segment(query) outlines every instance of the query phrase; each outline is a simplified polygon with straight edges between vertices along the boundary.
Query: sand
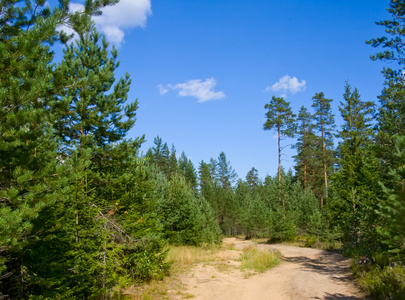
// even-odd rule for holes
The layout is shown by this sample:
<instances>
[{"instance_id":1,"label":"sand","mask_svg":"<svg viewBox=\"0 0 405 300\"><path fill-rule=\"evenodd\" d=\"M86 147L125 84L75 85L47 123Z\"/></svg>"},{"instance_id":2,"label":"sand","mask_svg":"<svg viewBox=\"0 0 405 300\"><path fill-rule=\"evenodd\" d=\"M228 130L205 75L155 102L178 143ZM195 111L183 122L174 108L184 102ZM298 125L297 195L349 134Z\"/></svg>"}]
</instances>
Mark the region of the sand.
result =
<instances>
[{"instance_id":1,"label":"sand","mask_svg":"<svg viewBox=\"0 0 405 300\"><path fill-rule=\"evenodd\" d=\"M206 300L219 299L223 300L232 299L269 299L274 300L283 299L365 299L354 285L354 281L350 274L349 261L339 254L315 249L274 244L259 244L235 238L227 238L223 241L225 249L220 251L216 260L208 263L200 263L196 265L188 272L179 277L183 287L181 294L173 292L168 294L170 299L185 299L185 298ZM266 251L273 251L277 249L282 255L282 261L280 265L261 274L240 270L238 260L243 249L248 247L257 247ZM224 250L229 247L233 250Z\"/></svg>"}]
</instances>

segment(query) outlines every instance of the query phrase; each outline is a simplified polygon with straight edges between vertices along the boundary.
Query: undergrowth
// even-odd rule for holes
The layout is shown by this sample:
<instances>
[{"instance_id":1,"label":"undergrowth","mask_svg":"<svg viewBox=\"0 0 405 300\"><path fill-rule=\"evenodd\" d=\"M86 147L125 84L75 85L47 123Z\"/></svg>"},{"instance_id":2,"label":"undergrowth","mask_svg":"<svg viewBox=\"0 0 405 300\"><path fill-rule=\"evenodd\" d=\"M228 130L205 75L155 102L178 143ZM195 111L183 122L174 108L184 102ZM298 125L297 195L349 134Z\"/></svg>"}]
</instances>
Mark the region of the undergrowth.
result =
<instances>
[{"instance_id":1,"label":"undergrowth","mask_svg":"<svg viewBox=\"0 0 405 300\"><path fill-rule=\"evenodd\" d=\"M244 251L239 260L241 261L241 269L251 269L259 273L262 273L267 270L279 264L280 262L280 256L278 252L274 252L266 250L260 250L256 248L251 248Z\"/></svg>"},{"instance_id":2,"label":"undergrowth","mask_svg":"<svg viewBox=\"0 0 405 300\"><path fill-rule=\"evenodd\" d=\"M386 299L401 300L405 299L405 267L401 265L390 266L390 265L381 266L376 263L364 265L358 265L355 260L352 265L353 274L357 277L357 281L361 289L373 299Z\"/></svg>"},{"instance_id":3,"label":"undergrowth","mask_svg":"<svg viewBox=\"0 0 405 300\"><path fill-rule=\"evenodd\" d=\"M214 260L219 250L219 247L214 245L204 245L199 247L193 246L170 246L167 250L166 262L171 263L170 276L165 277L163 280L152 280L148 283L141 286L134 286L125 292L127 299L145 300L154 299L168 299L168 290L182 290L181 283L177 280L177 276L181 273L188 270L193 264L200 262L207 262ZM189 298L191 295L185 295L180 292L177 292L185 298Z\"/></svg>"}]
</instances>

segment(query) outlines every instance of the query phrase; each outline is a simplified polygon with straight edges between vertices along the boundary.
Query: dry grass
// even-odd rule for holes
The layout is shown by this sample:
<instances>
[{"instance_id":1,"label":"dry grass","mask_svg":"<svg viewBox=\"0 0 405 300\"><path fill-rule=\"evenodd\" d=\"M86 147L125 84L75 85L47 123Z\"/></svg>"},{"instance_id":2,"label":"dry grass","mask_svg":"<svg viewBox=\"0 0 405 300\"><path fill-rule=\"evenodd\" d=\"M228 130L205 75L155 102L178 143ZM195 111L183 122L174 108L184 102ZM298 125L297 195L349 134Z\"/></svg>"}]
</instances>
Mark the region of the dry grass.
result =
<instances>
[{"instance_id":1,"label":"dry grass","mask_svg":"<svg viewBox=\"0 0 405 300\"><path fill-rule=\"evenodd\" d=\"M214 260L218 254L219 248L215 246L208 245L208 246L197 247L189 246L179 246L170 248L167 257L167 261L172 262L172 273L176 274L186 269L190 266L196 263L201 262L208 262Z\"/></svg>"},{"instance_id":2,"label":"dry grass","mask_svg":"<svg viewBox=\"0 0 405 300\"><path fill-rule=\"evenodd\" d=\"M254 272L262 273L267 270L278 265L280 262L280 256L278 252L271 252L267 250L260 250L256 248L245 249L240 259L242 263L241 268L243 270L250 269L256 271Z\"/></svg>"},{"instance_id":3,"label":"dry grass","mask_svg":"<svg viewBox=\"0 0 405 300\"><path fill-rule=\"evenodd\" d=\"M162 299L169 299L170 294L181 294L185 298L190 298L194 295L188 294L182 294L181 290L184 288L178 279L178 275L189 270L191 266L199 262L209 262L215 260L219 251L218 247L209 245L209 246L196 247L190 246L170 246L166 260L167 261L172 263L171 270L171 275L161 280L153 280L150 282L141 286L134 286L127 290L125 294L127 299L143 300Z\"/></svg>"},{"instance_id":4,"label":"dry grass","mask_svg":"<svg viewBox=\"0 0 405 300\"><path fill-rule=\"evenodd\" d=\"M253 238L249 241L251 241L258 244L267 244L268 240L268 238Z\"/></svg>"}]
</instances>

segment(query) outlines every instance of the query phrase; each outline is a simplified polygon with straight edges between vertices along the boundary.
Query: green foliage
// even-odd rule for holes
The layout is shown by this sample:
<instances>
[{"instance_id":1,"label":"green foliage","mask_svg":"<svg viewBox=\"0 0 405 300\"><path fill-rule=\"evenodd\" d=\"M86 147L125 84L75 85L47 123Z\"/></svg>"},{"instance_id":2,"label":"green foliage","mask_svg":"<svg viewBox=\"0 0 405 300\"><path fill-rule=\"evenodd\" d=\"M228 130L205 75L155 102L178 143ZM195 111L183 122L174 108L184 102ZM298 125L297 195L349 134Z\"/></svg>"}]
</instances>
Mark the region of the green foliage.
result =
<instances>
[{"instance_id":1,"label":"green foliage","mask_svg":"<svg viewBox=\"0 0 405 300\"><path fill-rule=\"evenodd\" d=\"M352 92L348 82L345 87L344 99L339 108L344 122L338 135L341 139L338 149L338 170L332 177L333 183L332 192L333 196L330 200L330 205L327 207L335 224L340 226L343 231L343 245L346 251L354 253L359 252L363 255L370 255L379 247L377 238L376 225L377 219L374 211L377 206L377 197L379 192L378 179L379 181L377 162L373 157L372 148L373 135L371 124L374 103L361 101L357 88Z\"/></svg>"},{"instance_id":2,"label":"green foliage","mask_svg":"<svg viewBox=\"0 0 405 300\"><path fill-rule=\"evenodd\" d=\"M262 273L271 268L277 266L281 262L280 255L278 252L262 250L256 248L252 248L244 252L239 260L242 262L241 269L251 269L259 273Z\"/></svg>"},{"instance_id":3,"label":"green foliage","mask_svg":"<svg viewBox=\"0 0 405 300\"><path fill-rule=\"evenodd\" d=\"M218 158L217 164L216 167L216 175L221 185L224 190L229 189L230 189L237 176L235 172L230 165L230 161L227 161L226 156L224 152L221 152Z\"/></svg>"},{"instance_id":4,"label":"green foliage","mask_svg":"<svg viewBox=\"0 0 405 300\"><path fill-rule=\"evenodd\" d=\"M89 1L85 2L85 13L68 14L69 1L61 1L60 7L52 11L44 6L44 1L4 1L0 18L0 115L2 119L0 126L0 177L1 184L0 223L0 291L12 298L47 298L56 299L116 297L121 287L128 285L131 281L162 277L168 271L162 250L165 243L162 237L153 182L142 170L142 164L137 162L137 150L143 138L119 143L134 123L137 102L125 105L130 82L128 76L114 84L114 72L118 66L116 50L108 51L108 45L95 30L89 31L92 27L90 20L91 14L99 14L99 8L118 1ZM78 31L80 39L77 43L67 46L63 60L57 67L51 64L53 55L48 46L59 37L66 41L67 36L57 33L56 27L66 24Z\"/></svg>"},{"instance_id":5,"label":"green foliage","mask_svg":"<svg viewBox=\"0 0 405 300\"><path fill-rule=\"evenodd\" d=\"M281 98L275 97L273 96L270 102L264 106L267 110L266 115L266 121L264 125L264 130L274 130L278 133L283 136L290 137L294 137L296 130L295 116L292 112L288 102Z\"/></svg>"},{"instance_id":6,"label":"green foliage","mask_svg":"<svg viewBox=\"0 0 405 300\"><path fill-rule=\"evenodd\" d=\"M392 181L396 184L391 188L384 186L384 192L386 196L385 200L380 203L377 211L383 220L381 224L378 228L379 233L382 235L384 245L388 248L386 250L392 253L401 253L404 258L405 251L405 190L404 186L405 180L405 136L396 136L396 154L395 152L400 167L391 170L389 175L392 177Z\"/></svg>"},{"instance_id":7,"label":"green foliage","mask_svg":"<svg viewBox=\"0 0 405 300\"><path fill-rule=\"evenodd\" d=\"M238 212L239 208L232 185L236 178L236 174L230 165L230 162L226 160L226 156L223 152L219 154L218 160L211 159L210 164L208 164L202 161L200 164L199 171L200 193L206 200L214 210L216 217L217 224L219 225L223 233L227 235L237 234L239 229Z\"/></svg>"},{"instance_id":8,"label":"green foliage","mask_svg":"<svg viewBox=\"0 0 405 300\"><path fill-rule=\"evenodd\" d=\"M292 147L297 149L297 155L294 157L296 164L295 168L297 173L296 176L301 182L305 190L308 188L314 189L315 187L313 183L317 177L314 175L318 173L317 166L317 159L314 154L317 150L318 140L315 134L315 124L312 123L313 117L307 110L303 105L300 109L297 119L298 125L297 135L298 133L297 143Z\"/></svg>"},{"instance_id":9,"label":"green foliage","mask_svg":"<svg viewBox=\"0 0 405 300\"><path fill-rule=\"evenodd\" d=\"M316 110L314 116L318 133L318 143L314 154L318 161L315 176L316 187L314 190L315 194L320 198L321 207L323 206L326 198L328 198L328 176L332 171L335 161L334 157L333 140L333 135L335 126L334 118L334 114L332 113L331 106L332 99L328 99L324 97L324 93L320 92L315 94L312 99L313 101L312 107Z\"/></svg>"},{"instance_id":10,"label":"green foliage","mask_svg":"<svg viewBox=\"0 0 405 300\"><path fill-rule=\"evenodd\" d=\"M355 274L358 279L359 284L362 289L363 290L374 299L398 299L396 300L404 299L405 295L405 270L403 266L398 266L392 267L388 266L381 268L377 266L366 269L362 266L355 266L354 269Z\"/></svg>"},{"instance_id":11,"label":"green foliage","mask_svg":"<svg viewBox=\"0 0 405 300\"><path fill-rule=\"evenodd\" d=\"M62 62L55 69L55 82L66 87L57 91L54 109L58 117L54 125L56 133L66 144L67 149L74 147L86 147L93 146L103 147L107 144L116 142L123 138L135 122L136 111L138 107L137 101L124 105L126 101L130 83L129 74L122 78L114 85L115 80L114 73L119 64L116 60L118 53L113 46L109 57L108 45L104 37L100 40L101 36L92 26L87 31L79 34L80 38L74 46L73 42L65 48Z\"/></svg>"},{"instance_id":12,"label":"green foliage","mask_svg":"<svg viewBox=\"0 0 405 300\"><path fill-rule=\"evenodd\" d=\"M281 137L294 137L297 129L297 125L295 119L296 115L291 112L290 103L286 101L282 98L275 97L273 96L270 102L264 106L267 110L266 115L266 121L264 125L264 130L276 130L278 137L278 166L279 184L281 180Z\"/></svg>"},{"instance_id":13,"label":"green foliage","mask_svg":"<svg viewBox=\"0 0 405 300\"><path fill-rule=\"evenodd\" d=\"M220 238L219 229L216 224L214 214L211 207L206 202L204 198L198 198L187 184L183 176L179 175L174 175L169 182L167 197L163 197L159 205L159 210L162 215L162 220L165 234L170 243L178 245L184 244L193 245L199 245L203 243L218 243Z\"/></svg>"}]
</instances>

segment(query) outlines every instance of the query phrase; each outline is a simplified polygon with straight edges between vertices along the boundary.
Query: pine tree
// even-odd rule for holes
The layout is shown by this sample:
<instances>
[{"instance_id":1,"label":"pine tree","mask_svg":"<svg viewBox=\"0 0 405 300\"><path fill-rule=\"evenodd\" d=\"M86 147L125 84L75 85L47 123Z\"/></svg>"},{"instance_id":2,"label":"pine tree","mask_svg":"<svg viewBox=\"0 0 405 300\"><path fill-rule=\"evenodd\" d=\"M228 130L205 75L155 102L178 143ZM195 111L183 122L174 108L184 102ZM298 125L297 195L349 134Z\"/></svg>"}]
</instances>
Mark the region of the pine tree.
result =
<instances>
[{"instance_id":1,"label":"pine tree","mask_svg":"<svg viewBox=\"0 0 405 300\"><path fill-rule=\"evenodd\" d=\"M328 199L328 174L330 173L334 163L333 144L334 119L334 115L332 114L331 105L332 99L328 99L324 97L324 92L319 92L321 93L316 93L314 97L312 98L313 102L312 106L315 110L315 114L314 116L316 123L317 129L320 134L320 143L321 147L320 152L323 165L323 170L324 188L324 192L321 196L321 206L325 205L324 204L324 197Z\"/></svg>"},{"instance_id":2,"label":"pine tree","mask_svg":"<svg viewBox=\"0 0 405 300\"><path fill-rule=\"evenodd\" d=\"M174 146L175 145L172 145L169 158L169 177L173 174L175 174L178 170L178 163L176 155L176 150Z\"/></svg>"},{"instance_id":3,"label":"pine tree","mask_svg":"<svg viewBox=\"0 0 405 300\"><path fill-rule=\"evenodd\" d=\"M31 285L37 280L35 268L32 264L34 258L29 255L40 243L44 228L37 228L33 223L37 222L49 207L58 201L64 201L65 196L64 191L66 181L70 176L58 152L58 145L51 125L56 118L52 111L54 91L61 89L60 83L55 81L52 62L53 54L49 47L58 39L66 42L67 36L56 31L61 24L79 27L87 24L93 14L100 14L99 8L116 1L86 1L85 12L72 14L68 12L69 1L60 1L60 6L52 10L42 0L37 1L3 1L1 5L0 25L0 117L2 121L0 125L0 181L1 189L0 222L1 226L0 235L0 272L5 271L7 275L0 275L0 290L15 298L27 298L30 294Z\"/></svg>"},{"instance_id":4,"label":"pine tree","mask_svg":"<svg viewBox=\"0 0 405 300\"><path fill-rule=\"evenodd\" d=\"M303 105L300 110L297 118L298 124L298 129L297 133L298 135L297 142L295 146L297 150L297 155L295 156L296 166L295 168L297 173L296 176L302 183L305 191L309 187L307 186L312 186L313 173L315 172L315 159L314 155L316 148L316 144L317 140L314 132L315 126L312 121L313 117L307 110Z\"/></svg>"},{"instance_id":5,"label":"pine tree","mask_svg":"<svg viewBox=\"0 0 405 300\"><path fill-rule=\"evenodd\" d=\"M224 152L221 152L218 158L217 169L217 175L220 183L223 189L230 189L232 186L237 177L236 173L230 165L230 161L227 161L226 156Z\"/></svg>"},{"instance_id":6,"label":"pine tree","mask_svg":"<svg viewBox=\"0 0 405 300\"><path fill-rule=\"evenodd\" d=\"M278 140L278 172L279 180L281 183L281 141L282 137L293 137L296 131L295 114L293 114L289 105L289 102L286 102L283 98L273 97L269 104L264 105L266 110L267 108L266 117L267 119L264 125L264 130L274 130L277 132Z\"/></svg>"},{"instance_id":7,"label":"pine tree","mask_svg":"<svg viewBox=\"0 0 405 300\"><path fill-rule=\"evenodd\" d=\"M387 195L385 199L379 203L378 214L382 217L383 221L378 229L383 238L383 242L387 251L393 254L400 253L403 259L405 252L404 244L405 238L405 169L405 140L404 136L396 135L398 136L394 136L395 144L395 155L400 165L395 169L391 169L388 175L391 176L391 179L394 184L392 188L384 186L384 193Z\"/></svg>"},{"instance_id":8,"label":"pine tree","mask_svg":"<svg viewBox=\"0 0 405 300\"><path fill-rule=\"evenodd\" d=\"M184 152L182 152L178 162L178 168L179 172L183 175L186 181L192 189L193 191L197 192L197 188L198 184L197 179L197 175L193 164L189 158L188 158Z\"/></svg>"},{"instance_id":9,"label":"pine tree","mask_svg":"<svg viewBox=\"0 0 405 300\"><path fill-rule=\"evenodd\" d=\"M259 175L258 177L258 171L256 168L252 167L252 169L247 173L246 178L246 182L250 188L252 191L260 185Z\"/></svg>"},{"instance_id":10,"label":"pine tree","mask_svg":"<svg viewBox=\"0 0 405 300\"><path fill-rule=\"evenodd\" d=\"M162 139L158 136L154 138L154 142L155 146L149 149L146 155L148 158L150 163L152 164L156 164L165 175L166 175L169 179L171 174L170 169L170 151L166 142L164 144Z\"/></svg>"},{"instance_id":11,"label":"pine tree","mask_svg":"<svg viewBox=\"0 0 405 300\"><path fill-rule=\"evenodd\" d=\"M391 67L382 69L385 79L385 86L379 98L380 102L380 108L377 116L378 124L378 133L376 138L377 146L376 153L381 161L381 173L385 175L388 174L391 168L395 169L399 167L395 149L395 143L396 139L392 136L398 134L405 137L405 98L403 65L405 64L404 53L405 53L404 40L404 30L405 22L403 17L405 12L405 3L401 0L392 0L387 10L391 15L392 19L376 22L376 24L385 27L386 36L369 40L367 43L376 48L381 47L385 49L377 54L371 56L371 60L379 60L390 63ZM393 188L396 182L389 182L393 177L385 176L384 180L384 184Z\"/></svg>"},{"instance_id":12,"label":"pine tree","mask_svg":"<svg viewBox=\"0 0 405 300\"><path fill-rule=\"evenodd\" d=\"M61 23L62 13L59 9L51 11L40 2L22 1L3 1L1 5L0 24L0 139L0 215L0 249L4 250L24 242L31 229L31 220L38 216L39 212L54 199L53 191L57 186L58 176L52 177L53 174L58 175L56 156L57 145L53 139L52 133L47 123L52 120L45 107L50 104L47 100L48 92L52 87L51 63L53 56L47 43L53 43L57 37L55 27ZM0 271L5 268L0 264Z\"/></svg>"},{"instance_id":13,"label":"pine tree","mask_svg":"<svg viewBox=\"0 0 405 300\"><path fill-rule=\"evenodd\" d=\"M344 102L340 102L339 109L344 122L338 136L341 140L338 147L338 170L333 176L335 199L329 209L334 210L336 224L341 221L341 225L344 229L345 239L345 246L350 247L358 247L360 242L362 247L366 247L366 244L372 244L376 238L376 232L369 229L375 227L375 213L379 180L376 161L373 157L372 147L373 143L373 137L372 120L375 104L370 101L361 101L359 91L355 88L353 92L348 82L345 87Z\"/></svg>"},{"instance_id":14,"label":"pine tree","mask_svg":"<svg viewBox=\"0 0 405 300\"><path fill-rule=\"evenodd\" d=\"M126 104L130 84L129 73L115 83L114 73L120 63L116 61L118 53L113 45L110 57L108 49L109 43L90 25L87 31L79 33L79 40L74 44L67 45L62 61L57 67L55 73L55 81L62 83L66 88L60 90L57 97L61 101L56 101L55 111L58 116L54 126L57 135L61 137L66 144L67 149L89 147L103 147L108 144L121 140L134 124L138 102L136 101Z\"/></svg>"},{"instance_id":15,"label":"pine tree","mask_svg":"<svg viewBox=\"0 0 405 300\"><path fill-rule=\"evenodd\" d=\"M373 60L380 60L391 64L390 68L384 68L382 73L385 75L385 86L379 99L380 101L380 106L377 117L378 122L377 127L378 132L376 139L376 154L380 161L382 181L384 188L384 195L381 202L379 212L385 224L383 224L378 228L383 237L383 241L391 252L402 252L402 260L404 253L403 245L404 231L404 204L404 190L405 182L403 169L404 161L403 149L404 145L405 129L405 98L403 65L405 64L404 30L405 22L404 18L405 10L405 2L401 0L391 0L389 7L387 10L391 15L391 19L376 22L376 24L384 27L387 35L382 37L369 40L367 43L374 47L381 47L385 49L370 57Z\"/></svg>"},{"instance_id":16,"label":"pine tree","mask_svg":"<svg viewBox=\"0 0 405 300\"><path fill-rule=\"evenodd\" d=\"M297 127L295 119L295 114L293 114L288 102L281 98L275 97L273 96L269 104L264 105L266 110L267 108L266 117L267 119L264 125L264 130L274 130L277 132L278 142L278 168L279 190L280 198L281 196L281 174L282 170L281 163L281 141L282 137L294 137ZM285 207L285 201L283 197L282 201L283 205L283 210Z\"/></svg>"}]
</instances>

